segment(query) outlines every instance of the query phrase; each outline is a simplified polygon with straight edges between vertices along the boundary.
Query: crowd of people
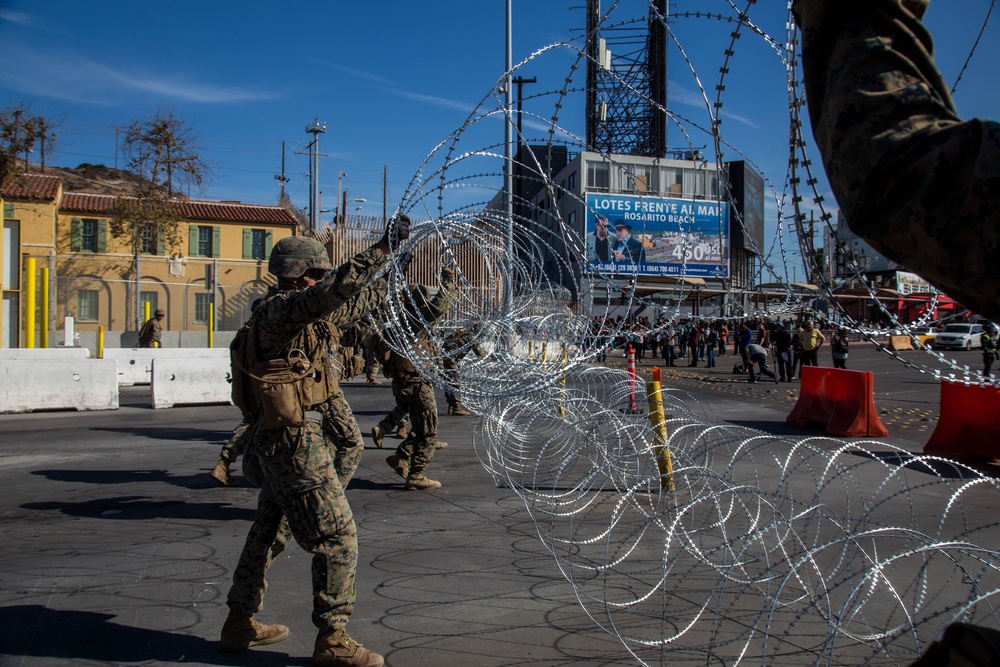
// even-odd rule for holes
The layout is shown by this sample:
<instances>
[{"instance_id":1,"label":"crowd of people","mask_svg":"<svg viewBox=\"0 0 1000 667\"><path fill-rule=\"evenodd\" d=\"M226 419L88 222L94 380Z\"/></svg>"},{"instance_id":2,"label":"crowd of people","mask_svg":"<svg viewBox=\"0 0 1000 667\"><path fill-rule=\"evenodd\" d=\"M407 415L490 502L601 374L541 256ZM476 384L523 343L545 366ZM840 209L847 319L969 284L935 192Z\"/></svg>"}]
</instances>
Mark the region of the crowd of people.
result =
<instances>
[{"instance_id":1,"label":"crowd of people","mask_svg":"<svg viewBox=\"0 0 1000 667\"><path fill-rule=\"evenodd\" d=\"M828 341L823 329L830 331L831 364L837 368L846 368L850 338L849 332L844 328L832 328L828 320L800 319L772 319L766 318L745 320L725 319L710 320L687 318L674 323L661 319L654 322L643 316L627 320L619 316L613 318L596 317L591 321L589 347L597 350L596 361L606 361L608 353L626 354L631 348L637 362L644 360L647 354L656 359L662 358L664 367L687 366L713 368L720 357L735 356L734 371L749 376L749 383L757 382L755 369L779 382L792 382L803 365L820 365L820 349ZM766 364L769 357L774 358L778 373L773 373Z\"/></svg>"}]
</instances>

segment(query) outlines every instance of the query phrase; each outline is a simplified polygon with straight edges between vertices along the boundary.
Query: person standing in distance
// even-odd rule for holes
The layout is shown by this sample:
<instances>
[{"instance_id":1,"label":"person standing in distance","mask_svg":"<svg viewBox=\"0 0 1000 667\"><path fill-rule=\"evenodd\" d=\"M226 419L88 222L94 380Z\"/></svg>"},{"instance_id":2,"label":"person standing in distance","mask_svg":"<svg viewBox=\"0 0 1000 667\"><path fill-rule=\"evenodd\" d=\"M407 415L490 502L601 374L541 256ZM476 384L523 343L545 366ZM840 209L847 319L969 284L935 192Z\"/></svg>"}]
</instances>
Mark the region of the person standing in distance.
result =
<instances>
[{"instance_id":1,"label":"person standing in distance","mask_svg":"<svg viewBox=\"0 0 1000 667\"><path fill-rule=\"evenodd\" d=\"M401 215L390 222L381 241L334 270L322 245L312 238L286 237L275 244L269 259L269 270L278 280L253 315L249 328L258 369L261 365L304 364L301 379L286 383L293 391L283 391L280 382L266 384L258 378L255 397L261 404L258 426L250 446L262 475L257 512L238 562L227 599L230 611L221 631L219 649L226 653L279 642L289 635L287 626L262 624L252 616L262 610L266 570L272 559L271 551L284 518L299 546L312 554L313 622L318 631L312 661L319 667L382 667L383 657L357 643L345 631L356 601L357 535L353 517L319 424L306 418L305 410L320 401L316 392L323 389L331 371L324 350L315 350L325 319L365 287L387 263L387 255L409 236L410 219ZM309 406L297 398L309 393Z\"/></svg>"},{"instance_id":2,"label":"person standing in distance","mask_svg":"<svg viewBox=\"0 0 1000 667\"><path fill-rule=\"evenodd\" d=\"M161 309L156 309L153 316L142 325L139 335L139 348L157 348L161 347L162 330L162 324L165 318L165 311Z\"/></svg>"},{"instance_id":3,"label":"person standing in distance","mask_svg":"<svg viewBox=\"0 0 1000 667\"><path fill-rule=\"evenodd\" d=\"M818 366L818 350L825 341L825 337L815 326L813 320L808 320L798 334L801 342L801 354L800 358L802 366Z\"/></svg>"}]
</instances>

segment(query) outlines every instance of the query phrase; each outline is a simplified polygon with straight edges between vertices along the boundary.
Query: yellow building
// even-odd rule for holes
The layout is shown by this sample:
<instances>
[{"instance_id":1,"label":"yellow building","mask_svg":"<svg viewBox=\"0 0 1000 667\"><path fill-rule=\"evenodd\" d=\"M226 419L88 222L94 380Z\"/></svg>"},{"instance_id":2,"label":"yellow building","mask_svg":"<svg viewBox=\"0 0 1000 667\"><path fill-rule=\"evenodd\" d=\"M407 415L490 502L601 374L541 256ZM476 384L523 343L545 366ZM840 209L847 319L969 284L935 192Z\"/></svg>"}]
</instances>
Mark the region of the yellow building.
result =
<instances>
[{"instance_id":1,"label":"yellow building","mask_svg":"<svg viewBox=\"0 0 1000 667\"><path fill-rule=\"evenodd\" d=\"M250 304L274 282L267 272L267 258L273 243L296 232L297 221L282 207L217 201L175 200L183 240L178 247L167 247L161 238L143 239L137 263L127 241L111 237L110 224L116 196L62 191L60 178L28 174L17 187L5 186L3 257L4 320L1 345L13 347L23 341L23 291L25 259L35 257L38 270L48 268L49 331L62 329L65 316L73 317L76 330L84 332L103 326L108 333L135 332L146 311L165 310L164 331L190 332L203 342L211 318L216 331L235 331L249 316ZM22 322L20 338L10 323ZM122 336L122 344L128 344L128 336Z\"/></svg>"},{"instance_id":2,"label":"yellow building","mask_svg":"<svg viewBox=\"0 0 1000 667\"><path fill-rule=\"evenodd\" d=\"M57 215L57 203L62 195L62 181L59 177L30 174L22 177L13 177L6 181L0 194L3 205L3 230L0 239L0 286L2 290L2 312L0 318L0 347L20 347L23 336L24 296L24 258L28 256L45 257L55 253L55 234Z\"/></svg>"}]
</instances>

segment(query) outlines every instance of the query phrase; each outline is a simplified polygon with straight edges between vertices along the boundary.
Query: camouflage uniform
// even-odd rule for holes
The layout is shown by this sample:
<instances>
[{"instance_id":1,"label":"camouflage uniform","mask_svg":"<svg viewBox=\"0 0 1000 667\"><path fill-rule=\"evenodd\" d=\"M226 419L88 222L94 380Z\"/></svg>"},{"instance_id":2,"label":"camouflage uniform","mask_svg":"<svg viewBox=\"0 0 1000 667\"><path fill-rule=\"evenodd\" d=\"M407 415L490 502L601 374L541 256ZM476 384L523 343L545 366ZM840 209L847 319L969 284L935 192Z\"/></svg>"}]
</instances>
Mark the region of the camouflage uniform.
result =
<instances>
[{"instance_id":1,"label":"camouflage uniform","mask_svg":"<svg viewBox=\"0 0 1000 667\"><path fill-rule=\"evenodd\" d=\"M334 466L334 459L318 424L307 420L302 426L273 429L257 428L252 440L252 455L259 464L263 485L254 522L249 533L226 600L232 613L251 614L261 610L267 568L282 548L282 522L286 518L292 534L303 549L312 553L313 608L312 621L322 632L343 630L352 612L355 600L354 582L357 557L357 538L353 516ZM305 328L328 317L360 290L362 285L388 260L376 246L357 255L315 285L299 291L272 291L253 317L255 333L261 360L280 358Z\"/></svg>"},{"instance_id":2,"label":"camouflage uniform","mask_svg":"<svg viewBox=\"0 0 1000 667\"><path fill-rule=\"evenodd\" d=\"M438 412L433 385L419 374L419 370L406 358L392 350L390 361L387 365L387 372L392 376L392 389L397 405L406 410L411 422L412 436L404 440L387 460L396 471L407 478L407 488L422 488L413 484L424 479L424 472L432 461L437 447ZM414 318L414 327L420 327L434 323L448 310L455 296L455 274L449 267L442 271L442 282L440 290L430 302L420 299L421 318ZM422 339L427 332L418 333L418 339ZM395 425L383 420L387 426ZM393 418L391 412L387 419Z\"/></svg>"},{"instance_id":3,"label":"camouflage uniform","mask_svg":"<svg viewBox=\"0 0 1000 667\"><path fill-rule=\"evenodd\" d=\"M806 94L812 127L833 192L851 229L889 258L915 270L944 292L985 317L1000 316L1000 274L992 266L1000 248L1000 124L978 119L963 122L958 115L947 86L934 64L931 38L921 21L929 0L795 0L792 8L803 35L802 57Z\"/></svg>"},{"instance_id":4,"label":"camouflage uniform","mask_svg":"<svg viewBox=\"0 0 1000 667\"><path fill-rule=\"evenodd\" d=\"M140 330L139 337L139 348L156 348L161 347L162 333L162 325L158 316L162 316L159 309L156 314L144 323Z\"/></svg>"}]
</instances>

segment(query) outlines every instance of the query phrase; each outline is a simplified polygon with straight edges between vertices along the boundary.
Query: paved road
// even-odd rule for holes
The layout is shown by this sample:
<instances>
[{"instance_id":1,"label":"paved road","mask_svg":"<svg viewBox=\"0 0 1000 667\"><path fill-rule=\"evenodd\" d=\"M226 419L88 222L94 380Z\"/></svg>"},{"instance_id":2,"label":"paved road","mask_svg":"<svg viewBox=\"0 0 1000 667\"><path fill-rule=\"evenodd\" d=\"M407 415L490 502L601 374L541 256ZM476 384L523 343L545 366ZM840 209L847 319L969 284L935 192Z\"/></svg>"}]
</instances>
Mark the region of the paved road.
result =
<instances>
[{"instance_id":1,"label":"paved road","mask_svg":"<svg viewBox=\"0 0 1000 667\"><path fill-rule=\"evenodd\" d=\"M219 488L206 476L239 416L234 407L208 406L150 410L147 388L124 389L121 409L112 412L0 415L0 666L155 665L177 662L194 665L307 665L311 649L309 558L293 545L273 567L264 620L289 624L293 636L281 644L237 656L219 654L213 649L225 612L224 595L256 504L254 488ZM430 471L445 487L436 492L407 492L382 459L390 452L368 445L362 466L348 492L360 535L359 602L350 630L358 639L384 654L393 666L634 665L637 661L618 640L596 627L538 535L539 528L518 496L499 486L483 468L472 445L475 419L441 416L441 433L451 446L441 452ZM717 370L674 368L665 377L710 404L721 420L780 433L799 433L784 423L796 385L745 385L729 372L731 359L721 359ZM937 382L863 346L853 347L850 366L876 370L876 400L894 443L917 451L936 418ZM392 402L389 388L353 382L344 388L366 434ZM719 612L720 624L684 635L694 645L707 644L720 629L741 629L761 608L735 601ZM642 658L653 664L705 664L704 652L647 648ZM786 638L787 664L807 664L814 659L819 635ZM676 586L693 585L687 599L695 602L717 582L675 575ZM989 487L976 499L992 517L999 508ZM858 657L848 655L834 664L857 664ZM600 604L587 609L601 620Z\"/></svg>"}]
</instances>

